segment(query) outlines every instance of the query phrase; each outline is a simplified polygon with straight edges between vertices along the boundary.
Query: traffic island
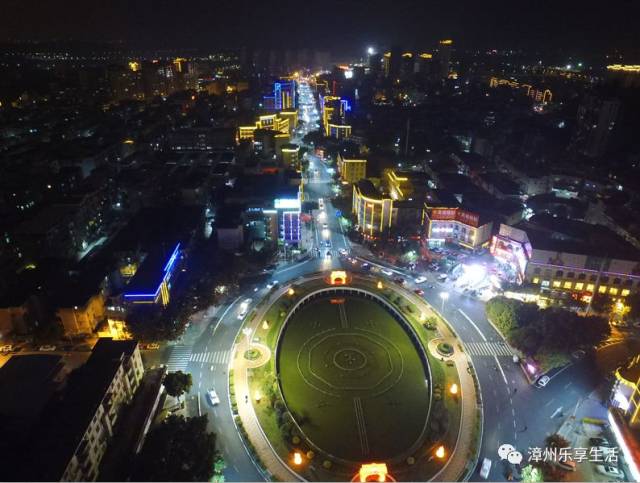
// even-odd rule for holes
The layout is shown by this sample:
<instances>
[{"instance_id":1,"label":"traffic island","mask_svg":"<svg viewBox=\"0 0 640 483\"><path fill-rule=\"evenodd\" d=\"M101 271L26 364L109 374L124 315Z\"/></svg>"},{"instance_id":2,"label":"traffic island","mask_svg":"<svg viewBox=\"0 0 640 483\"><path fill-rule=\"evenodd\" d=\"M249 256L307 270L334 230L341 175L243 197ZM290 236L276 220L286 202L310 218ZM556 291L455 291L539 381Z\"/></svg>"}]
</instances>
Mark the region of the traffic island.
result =
<instances>
[{"instance_id":1,"label":"traffic island","mask_svg":"<svg viewBox=\"0 0 640 483\"><path fill-rule=\"evenodd\" d=\"M424 329L421 309L405 297L389 299L375 278L355 276L340 277L340 284L331 284L332 276L322 274L275 292L245 327L253 334L251 342L239 337L239 345L262 344L274 355L258 367L249 367L246 357L234 358L235 392L240 395L244 384L245 401L238 399L239 415L256 452L272 474L278 474L278 468L272 468L269 461L279 467L284 465L299 478L314 481L349 481L366 463L383 462L391 475L400 480L426 481L442 470L453 455L458 440L462 410L460 393L453 394L450 389L461 385L455 365L450 366L431 354L427 347L437 332ZM254 417L260 432L249 431L245 420ZM261 448L274 454L264 456Z\"/></svg>"}]
</instances>

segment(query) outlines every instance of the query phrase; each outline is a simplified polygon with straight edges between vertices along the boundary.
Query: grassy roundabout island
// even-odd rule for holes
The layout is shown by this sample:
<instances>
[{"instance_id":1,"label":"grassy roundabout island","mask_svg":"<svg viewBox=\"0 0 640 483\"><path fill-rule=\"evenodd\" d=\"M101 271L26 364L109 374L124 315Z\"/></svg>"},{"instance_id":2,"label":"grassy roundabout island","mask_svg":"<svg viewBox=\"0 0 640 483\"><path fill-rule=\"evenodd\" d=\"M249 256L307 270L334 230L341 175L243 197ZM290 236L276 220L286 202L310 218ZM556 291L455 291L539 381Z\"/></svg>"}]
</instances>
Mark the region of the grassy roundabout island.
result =
<instances>
[{"instance_id":1,"label":"grassy roundabout island","mask_svg":"<svg viewBox=\"0 0 640 483\"><path fill-rule=\"evenodd\" d=\"M250 401L262 431L279 460L305 479L313 481L343 481L351 479L363 463L384 462L399 480L427 481L442 469L457 442L461 415L460 399L449 394L447 388L460 382L456 368L429 346L438 341L440 323L427 304L414 302L393 287L382 287L377 279L362 276L349 281L349 286L330 286L324 276L319 276L290 288L275 289L244 322L253 332L250 347L259 347L263 356L257 361L248 360L247 343L240 334L246 378ZM447 457L434 457L436 448L447 447ZM233 399L234 414L246 402ZM251 434L242 433L250 443Z\"/></svg>"},{"instance_id":2,"label":"grassy roundabout island","mask_svg":"<svg viewBox=\"0 0 640 483\"><path fill-rule=\"evenodd\" d=\"M288 321L279 343L277 365L280 377L280 384L286 405L303 434L310 444L337 458L354 462L392 459L408 451L419 441L426 426L430 403L430 392L426 383L429 372L414 343L399 322L378 302L356 295L337 297L327 294L305 303Z\"/></svg>"}]
</instances>

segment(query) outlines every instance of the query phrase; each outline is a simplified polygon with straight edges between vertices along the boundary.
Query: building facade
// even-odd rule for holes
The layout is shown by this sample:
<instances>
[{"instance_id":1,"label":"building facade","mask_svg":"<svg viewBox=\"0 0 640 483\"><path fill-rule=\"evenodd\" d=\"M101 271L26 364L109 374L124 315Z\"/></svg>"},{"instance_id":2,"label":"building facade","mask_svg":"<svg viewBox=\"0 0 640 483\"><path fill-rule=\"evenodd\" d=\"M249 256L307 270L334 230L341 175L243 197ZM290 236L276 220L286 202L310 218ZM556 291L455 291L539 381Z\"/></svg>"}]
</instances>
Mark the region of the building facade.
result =
<instances>
[{"instance_id":1,"label":"building facade","mask_svg":"<svg viewBox=\"0 0 640 483\"><path fill-rule=\"evenodd\" d=\"M366 179L366 171L367 159L349 159L345 157L340 153L338 153L337 160L337 167L343 182L351 184L357 182L362 179Z\"/></svg>"},{"instance_id":2,"label":"building facade","mask_svg":"<svg viewBox=\"0 0 640 483\"><path fill-rule=\"evenodd\" d=\"M446 243L454 243L470 249L476 249L487 245L491 237L493 225L492 221L484 220L479 214L458 208L448 208L444 207L430 208L425 205L423 212L423 224L426 224L427 238L428 242L431 246L435 246Z\"/></svg>"},{"instance_id":3,"label":"building facade","mask_svg":"<svg viewBox=\"0 0 640 483\"><path fill-rule=\"evenodd\" d=\"M389 231L394 224L395 218L393 199L382 195L373 185L368 179L360 179L353 187L352 211L356 216L359 229L364 235L371 238L375 238L382 233Z\"/></svg>"}]
</instances>

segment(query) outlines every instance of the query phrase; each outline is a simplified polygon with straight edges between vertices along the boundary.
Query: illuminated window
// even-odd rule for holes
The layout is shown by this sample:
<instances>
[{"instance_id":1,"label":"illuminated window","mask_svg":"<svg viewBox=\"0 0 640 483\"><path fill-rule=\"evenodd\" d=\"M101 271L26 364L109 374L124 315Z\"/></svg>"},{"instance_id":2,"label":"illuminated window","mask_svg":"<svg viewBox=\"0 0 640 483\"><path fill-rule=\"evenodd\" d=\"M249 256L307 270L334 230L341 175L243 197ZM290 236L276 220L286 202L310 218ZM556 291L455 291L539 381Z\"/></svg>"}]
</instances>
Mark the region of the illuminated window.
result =
<instances>
[{"instance_id":1,"label":"illuminated window","mask_svg":"<svg viewBox=\"0 0 640 483\"><path fill-rule=\"evenodd\" d=\"M548 280L544 280L541 282L541 286L543 287L547 287L549 286L549 282Z\"/></svg>"},{"instance_id":2,"label":"illuminated window","mask_svg":"<svg viewBox=\"0 0 640 483\"><path fill-rule=\"evenodd\" d=\"M584 284L585 283L579 282L575 284L575 290L579 290L579 291L583 290Z\"/></svg>"},{"instance_id":3,"label":"illuminated window","mask_svg":"<svg viewBox=\"0 0 640 483\"><path fill-rule=\"evenodd\" d=\"M553 281L553 287L558 288L562 287L561 286L561 282L557 280Z\"/></svg>"},{"instance_id":4,"label":"illuminated window","mask_svg":"<svg viewBox=\"0 0 640 483\"><path fill-rule=\"evenodd\" d=\"M537 284L539 283L539 279L538 277L534 277L532 281L532 283Z\"/></svg>"},{"instance_id":5,"label":"illuminated window","mask_svg":"<svg viewBox=\"0 0 640 483\"><path fill-rule=\"evenodd\" d=\"M617 295L618 293L618 289L614 287L611 287L609 291L610 294L613 295Z\"/></svg>"},{"instance_id":6,"label":"illuminated window","mask_svg":"<svg viewBox=\"0 0 640 483\"><path fill-rule=\"evenodd\" d=\"M628 289L624 289L621 291L621 295L624 297L628 296L630 292Z\"/></svg>"},{"instance_id":7,"label":"illuminated window","mask_svg":"<svg viewBox=\"0 0 640 483\"><path fill-rule=\"evenodd\" d=\"M563 288L567 289L571 289L572 285L572 282L568 281L565 281L563 287Z\"/></svg>"},{"instance_id":8,"label":"illuminated window","mask_svg":"<svg viewBox=\"0 0 640 483\"><path fill-rule=\"evenodd\" d=\"M604 285L603 285L598 288L598 292L603 294L606 293L607 289L608 288Z\"/></svg>"},{"instance_id":9,"label":"illuminated window","mask_svg":"<svg viewBox=\"0 0 640 483\"><path fill-rule=\"evenodd\" d=\"M587 291L592 292L594 291L594 285L592 284L588 284L586 288Z\"/></svg>"}]
</instances>

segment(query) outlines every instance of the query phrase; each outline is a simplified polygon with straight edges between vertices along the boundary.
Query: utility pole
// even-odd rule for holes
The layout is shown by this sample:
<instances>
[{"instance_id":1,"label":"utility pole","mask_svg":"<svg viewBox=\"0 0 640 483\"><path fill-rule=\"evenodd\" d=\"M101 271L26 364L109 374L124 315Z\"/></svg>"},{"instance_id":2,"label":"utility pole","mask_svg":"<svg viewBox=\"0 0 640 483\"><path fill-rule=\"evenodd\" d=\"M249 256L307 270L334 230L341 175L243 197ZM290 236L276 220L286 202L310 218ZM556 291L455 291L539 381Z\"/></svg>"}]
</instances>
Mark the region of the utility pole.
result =
<instances>
[{"instance_id":1,"label":"utility pole","mask_svg":"<svg viewBox=\"0 0 640 483\"><path fill-rule=\"evenodd\" d=\"M408 117L407 120L406 129L405 142L404 153L406 157L408 154L409 141L410 129L410 117Z\"/></svg>"},{"instance_id":2,"label":"utility pole","mask_svg":"<svg viewBox=\"0 0 640 483\"><path fill-rule=\"evenodd\" d=\"M601 261L598 271L595 283L594 284L594 290L586 310L587 317L590 313L593 299L596 295L598 293L600 280L601 276L604 266L604 264L607 258L608 254L605 254L605 255Z\"/></svg>"}]
</instances>

